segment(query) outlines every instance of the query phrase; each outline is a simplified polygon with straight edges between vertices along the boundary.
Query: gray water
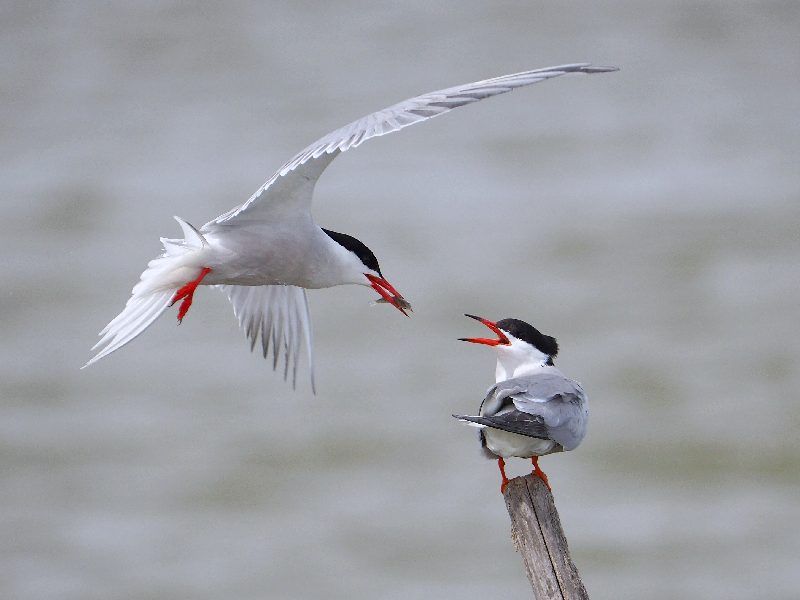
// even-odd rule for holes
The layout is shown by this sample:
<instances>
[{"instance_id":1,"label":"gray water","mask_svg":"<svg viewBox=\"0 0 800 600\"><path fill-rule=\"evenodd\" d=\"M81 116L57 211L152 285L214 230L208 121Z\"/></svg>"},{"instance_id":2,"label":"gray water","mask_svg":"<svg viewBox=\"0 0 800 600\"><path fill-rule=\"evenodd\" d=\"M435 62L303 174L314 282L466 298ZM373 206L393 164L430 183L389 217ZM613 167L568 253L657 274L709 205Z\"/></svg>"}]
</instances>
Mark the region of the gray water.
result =
<instances>
[{"instance_id":1,"label":"gray water","mask_svg":"<svg viewBox=\"0 0 800 600\"><path fill-rule=\"evenodd\" d=\"M798 445L800 226L800 4L793 2L529 3L460 1L382 6L353 2L231 3L190 7L184 3L3 3L0 7L0 182L3 285L0 354L0 597L9 599L528 598L530 592L511 542L495 464L480 457L474 431L452 421L450 413L475 410L494 375L491 351L454 341L481 330L461 313L524 318L561 341L561 369L582 382L592 401L590 434L578 451L543 459L575 560L593 598L799 598L800 451ZM222 294L203 288L180 329L171 312L127 348L82 372L98 330L121 309L142 268L160 251L158 237L178 234L173 213L199 225L246 199L281 163L308 142L356 117L417 93L523 69L583 60L620 66L620 73L557 79L473 106L369 144L336 160L319 184L314 214L322 225L358 236L377 253L386 276L416 307L410 321L353 286L312 292L319 394L314 398L303 375L295 393L248 347ZM510 471L523 474L529 465L518 459Z\"/></svg>"}]
</instances>

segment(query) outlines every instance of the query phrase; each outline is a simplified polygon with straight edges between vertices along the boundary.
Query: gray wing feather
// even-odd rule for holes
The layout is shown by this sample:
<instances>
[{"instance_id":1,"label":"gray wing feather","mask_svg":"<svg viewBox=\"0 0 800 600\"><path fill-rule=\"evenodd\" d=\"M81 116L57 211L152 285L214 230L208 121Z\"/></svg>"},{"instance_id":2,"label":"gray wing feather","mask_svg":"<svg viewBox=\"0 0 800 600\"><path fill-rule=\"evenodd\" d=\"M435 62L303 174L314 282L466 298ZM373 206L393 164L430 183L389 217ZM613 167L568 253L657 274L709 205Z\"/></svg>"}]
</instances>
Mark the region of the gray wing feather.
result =
<instances>
[{"instance_id":1,"label":"gray wing feather","mask_svg":"<svg viewBox=\"0 0 800 600\"><path fill-rule=\"evenodd\" d=\"M585 435L588 418L588 400L580 384L563 376L560 372L542 374L516 378L500 382L490 390L491 401L487 402L481 416L488 417L496 416L522 424L526 418L512 415L516 412L533 416L532 422L536 422L540 419L547 433L547 439L551 439L559 444L566 450L571 450L578 446ZM509 403L513 403L514 410L510 410ZM490 404L494 411L489 411Z\"/></svg>"},{"instance_id":2,"label":"gray wing feather","mask_svg":"<svg viewBox=\"0 0 800 600\"><path fill-rule=\"evenodd\" d=\"M250 342L251 350L254 350L260 336L263 356L267 358L272 343L273 369L277 369L281 356L284 361L284 380L288 379L290 367L292 372L292 382L295 387L297 376L301 346L306 345L312 390L315 394L314 368L310 313L305 289L299 287L282 285L249 286L218 285L217 287L227 295L233 307L235 316Z\"/></svg>"},{"instance_id":3,"label":"gray wing feather","mask_svg":"<svg viewBox=\"0 0 800 600\"><path fill-rule=\"evenodd\" d=\"M452 415L457 419L521 435L542 439L552 439L551 434L540 415L535 415L516 410L512 410L493 416L476 416Z\"/></svg>"},{"instance_id":4,"label":"gray wing feather","mask_svg":"<svg viewBox=\"0 0 800 600\"><path fill-rule=\"evenodd\" d=\"M595 67L585 63L577 63L521 72L457 86L421 95L393 105L352 122L326 135L299 152L286 163L243 204L220 216L205 225L203 230L238 216L251 207L271 207L280 203L290 203L310 210L313 189L316 181L331 161L340 153L356 147L372 138L382 136L443 114L455 108L541 81L570 73L595 73L617 71L615 67Z\"/></svg>"}]
</instances>

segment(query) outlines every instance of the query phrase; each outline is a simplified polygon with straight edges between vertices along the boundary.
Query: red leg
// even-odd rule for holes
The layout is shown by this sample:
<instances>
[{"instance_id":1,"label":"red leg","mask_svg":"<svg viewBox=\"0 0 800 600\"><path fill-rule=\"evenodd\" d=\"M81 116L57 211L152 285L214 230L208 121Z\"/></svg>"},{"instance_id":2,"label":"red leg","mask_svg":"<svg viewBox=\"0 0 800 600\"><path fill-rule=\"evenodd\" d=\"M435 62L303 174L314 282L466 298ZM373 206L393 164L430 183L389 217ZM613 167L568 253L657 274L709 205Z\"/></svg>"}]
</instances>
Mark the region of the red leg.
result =
<instances>
[{"instance_id":1,"label":"red leg","mask_svg":"<svg viewBox=\"0 0 800 600\"><path fill-rule=\"evenodd\" d=\"M192 303L194 292L204 278L211 270L209 267L204 267L197 278L184 285L177 291L170 304L170 306L174 305L178 300L182 300L177 317L180 324L183 318L185 317Z\"/></svg>"},{"instance_id":2,"label":"red leg","mask_svg":"<svg viewBox=\"0 0 800 600\"><path fill-rule=\"evenodd\" d=\"M505 462L503 458L499 456L498 461L498 465L501 473L502 479L500 491L504 493L509 481L506 475L505 470Z\"/></svg>"},{"instance_id":3,"label":"red leg","mask_svg":"<svg viewBox=\"0 0 800 600\"><path fill-rule=\"evenodd\" d=\"M549 484L548 479L546 475L540 468L538 464L538 456L531 457L531 461L534 467L532 474L536 476L541 479L550 491L553 491Z\"/></svg>"}]
</instances>

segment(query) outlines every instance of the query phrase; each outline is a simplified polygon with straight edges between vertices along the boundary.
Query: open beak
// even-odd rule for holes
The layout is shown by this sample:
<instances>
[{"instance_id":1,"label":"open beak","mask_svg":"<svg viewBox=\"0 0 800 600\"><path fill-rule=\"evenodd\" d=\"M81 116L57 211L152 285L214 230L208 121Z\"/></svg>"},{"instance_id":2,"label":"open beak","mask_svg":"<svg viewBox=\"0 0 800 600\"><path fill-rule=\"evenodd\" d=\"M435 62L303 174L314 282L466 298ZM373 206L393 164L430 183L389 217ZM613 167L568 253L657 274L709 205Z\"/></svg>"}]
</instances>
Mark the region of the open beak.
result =
<instances>
[{"instance_id":1,"label":"open beak","mask_svg":"<svg viewBox=\"0 0 800 600\"><path fill-rule=\"evenodd\" d=\"M498 339L478 338L459 338L459 341L463 341L491 346L506 345L510 345L510 341L500 328L499 329L495 323L486 319L474 315L464 314L468 317L477 320L490 329L498 336Z\"/></svg>"},{"instance_id":2,"label":"open beak","mask_svg":"<svg viewBox=\"0 0 800 600\"><path fill-rule=\"evenodd\" d=\"M388 303L395 307L406 316L409 316L406 310L412 310L411 306L388 281L387 282L384 278L365 273L365 275L370 282L372 288L382 297L377 301Z\"/></svg>"}]
</instances>

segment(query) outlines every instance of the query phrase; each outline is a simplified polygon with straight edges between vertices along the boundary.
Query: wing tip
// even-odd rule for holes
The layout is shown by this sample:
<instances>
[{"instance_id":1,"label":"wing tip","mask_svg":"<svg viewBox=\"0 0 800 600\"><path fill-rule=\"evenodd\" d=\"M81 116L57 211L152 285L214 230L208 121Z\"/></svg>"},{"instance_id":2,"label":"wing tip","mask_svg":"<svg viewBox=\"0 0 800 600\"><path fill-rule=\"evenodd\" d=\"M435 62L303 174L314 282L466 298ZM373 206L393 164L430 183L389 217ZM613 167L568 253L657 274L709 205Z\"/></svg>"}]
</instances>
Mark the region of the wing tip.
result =
<instances>
[{"instance_id":1,"label":"wing tip","mask_svg":"<svg viewBox=\"0 0 800 600\"><path fill-rule=\"evenodd\" d=\"M581 72L588 74L598 73L615 72L620 70L620 68L615 66L594 66L589 64L581 69Z\"/></svg>"},{"instance_id":2,"label":"wing tip","mask_svg":"<svg viewBox=\"0 0 800 600\"><path fill-rule=\"evenodd\" d=\"M452 414L452 418L453 417L462 422L470 426L482 429L486 427L486 425L480 422L481 417L473 416Z\"/></svg>"}]
</instances>

